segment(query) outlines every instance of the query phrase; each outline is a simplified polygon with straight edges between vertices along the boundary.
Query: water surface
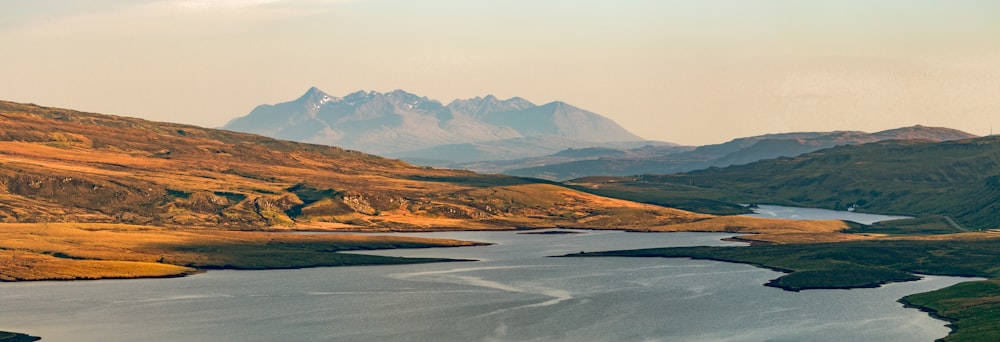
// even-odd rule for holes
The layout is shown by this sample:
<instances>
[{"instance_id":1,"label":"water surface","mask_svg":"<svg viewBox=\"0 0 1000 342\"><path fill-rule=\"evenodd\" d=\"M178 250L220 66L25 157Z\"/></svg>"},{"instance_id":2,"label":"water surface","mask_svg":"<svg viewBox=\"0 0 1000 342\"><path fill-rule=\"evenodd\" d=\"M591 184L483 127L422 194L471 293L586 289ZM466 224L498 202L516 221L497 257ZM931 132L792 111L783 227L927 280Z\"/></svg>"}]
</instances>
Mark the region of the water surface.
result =
<instances>
[{"instance_id":1,"label":"water surface","mask_svg":"<svg viewBox=\"0 0 1000 342\"><path fill-rule=\"evenodd\" d=\"M352 267L262 271L214 271L185 278L167 279L16 283L0 284L0 330L22 331L53 341L447 341L818 341L877 340L931 341L948 334L943 322L895 302L903 296L948 286L967 279L931 276L919 281L893 284L878 289L786 291L761 285L781 274L742 264L659 258L552 258L547 256L585 251L691 245L732 245L719 239L729 235L704 233L673 233L667 234L597 231L565 235L522 235L511 232L450 232L407 235L453 238L497 243L493 246L380 251L371 254L479 259L483 261L396 266Z\"/></svg>"},{"instance_id":2,"label":"water surface","mask_svg":"<svg viewBox=\"0 0 1000 342\"><path fill-rule=\"evenodd\" d=\"M839 220L850 221L868 225L877 222L891 220L911 218L906 216L899 216L872 214L812 208L791 207L771 205L759 205L759 208L753 209L754 213L742 215L741 216L768 218L779 218L801 220Z\"/></svg>"}]
</instances>

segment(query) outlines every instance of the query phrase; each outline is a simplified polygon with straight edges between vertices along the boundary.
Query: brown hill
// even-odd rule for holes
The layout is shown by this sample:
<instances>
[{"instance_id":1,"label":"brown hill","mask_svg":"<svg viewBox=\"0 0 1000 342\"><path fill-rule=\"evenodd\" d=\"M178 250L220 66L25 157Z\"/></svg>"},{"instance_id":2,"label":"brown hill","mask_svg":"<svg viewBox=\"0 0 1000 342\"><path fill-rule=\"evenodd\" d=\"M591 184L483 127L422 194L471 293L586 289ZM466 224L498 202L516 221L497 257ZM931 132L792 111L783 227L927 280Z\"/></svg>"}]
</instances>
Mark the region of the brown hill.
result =
<instances>
[{"instance_id":1,"label":"brown hill","mask_svg":"<svg viewBox=\"0 0 1000 342\"><path fill-rule=\"evenodd\" d=\"M281 227L416 230L443 228L469 228L474 229L563 226L596 228L653 226L697 220L706 216L667 208L605 198L530 179L476 174L465 171L431 169L338 148L277 140L249 134L0 101L0 222L92 222L255 229Z\"/></svg>"}]
</instances>

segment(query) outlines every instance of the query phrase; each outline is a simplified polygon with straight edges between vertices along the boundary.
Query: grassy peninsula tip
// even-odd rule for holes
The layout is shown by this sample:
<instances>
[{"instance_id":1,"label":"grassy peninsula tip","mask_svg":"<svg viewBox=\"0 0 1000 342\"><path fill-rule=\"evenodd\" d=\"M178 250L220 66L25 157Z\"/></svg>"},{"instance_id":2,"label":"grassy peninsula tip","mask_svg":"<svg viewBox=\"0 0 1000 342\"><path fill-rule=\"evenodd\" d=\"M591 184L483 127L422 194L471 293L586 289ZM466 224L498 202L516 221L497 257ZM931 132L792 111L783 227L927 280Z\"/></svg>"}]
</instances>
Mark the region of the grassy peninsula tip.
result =
<instances>
[{"instance_id":1,"label":"grassy peninsula tip","mask_svg":"<svg viewBox=\"0 0 1000 342\"><path fill-rule=\"evenodd\" d=\"M409 237L336 234L293 234L277 232L250 232L191 229L183 230L151 226L111 224L54 223L50 224L0 224L0 281L115 279L183 276L207 269L280 269L331 266L397 264L455 261L450 259L422 258L404 258L338 253L343 251L402 248L448 247L481 245L481 243L444 239L433 239Z\"/></svg>"}]
</instances>

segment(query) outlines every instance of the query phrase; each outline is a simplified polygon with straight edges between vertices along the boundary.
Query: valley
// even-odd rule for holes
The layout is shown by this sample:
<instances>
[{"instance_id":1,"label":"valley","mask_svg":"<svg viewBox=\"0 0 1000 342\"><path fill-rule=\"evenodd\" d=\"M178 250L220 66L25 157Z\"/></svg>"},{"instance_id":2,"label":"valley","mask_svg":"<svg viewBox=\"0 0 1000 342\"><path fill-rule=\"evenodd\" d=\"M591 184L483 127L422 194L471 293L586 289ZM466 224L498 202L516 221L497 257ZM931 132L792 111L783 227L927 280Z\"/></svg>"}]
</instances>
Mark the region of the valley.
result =
<instances>
[{"instance_id":1,"label":"valley","mask_svg":"<svg viewBox=\"0 0 1000 342\"><path fill-rule=\"evenodd\" d=\"M538 179L424 167L341 148L285 141L248 134L2 101L0 113L0 281L80 280L179 277L217 269L254 270L471 261L467 259L385 256L342 252L378 249L481 246L481 241L398 236L391 232L536 230L545 228L658 232L715 232L741 235L733 239L751 243L752 247L684 247L575 254L569 256L634 256L682 257L746 263L791 273L768 283L787 290L869 287L917 279L917 274L994 278L989 252L1000 236L985 232L961 233L961 229L982 230L993 227L991 183L996 174L996 139L991 137L945 142L897 140L831 148L796 156L678 174L583 178L561 183ZM795 220L733 216L750 212L742 203L774 204L914 215L912 219L865 224L835 220ZM967 298L972 290L960 287L906 300L957 323L956 337L983 329L979 314L954 307L942 298ZM987 292L970 295L989 296L990 287L973 287ZM348 234L289 234L302 231ZM828 175L808 182L816 173ZM600 151L581 150L576 156Z\"/></svg>"},{"instance_id":2,"label":"valley","mask_svg":"<svg viewBox=\"0 0 1000 342\"><path fill-rule=\"evenodd\" d=\"M420 167L398 161L334 147L289 142L240 133L7 102L1 102L0 111L0 223L4 237L0 242L0 255L4 255L0 278L7 281L152 277L178 276L216 268L259 269L438 261L371 258L335 253L340 250L469 245L473 242L404 240L361 236L300 236L283 234L289 231L332 231L365 232L564 228L761 233L755 239L782 241L805 235L818 240L852 238L838 232L848 227L840 222L780 222L747 218L722 217L589 194L543 180Z\"/></svg>"},{"instance_id":3,"label":"valley","mask_svg":"<svg viewBox=\"0 0 1000 342\"><path fill-rule=\"evenodd\" d=\"M747 164L757 161L782 157L793 157L806 153L846 145L856 145L889 140L920 140L937 142L975 138L975 135L952 129L940 127L929 127L917 125L871 133L852 131L822 132L807 132L771 134L734 139L724 143L685 148L649 146L590 156L571 161L552 160L541 165L505 167L500 170L504 174L562 181L593 176L628 176L644 174L666 174L686 172L714 167L722 167Z\"/></svg>"},{"instance_id":4,"label":"valley","mask_svg":"<svg viewBox=\"0 0 1000 342\"><path fill-rule=\"evenodd\" d=\"M728 341L1000 341L1000 134L1000 1L715 1L91 0L0 1L0 46L6 47L0 71L0 208L0 342L59 341Z\"/></svg>"},{"instance_id":5,"label":"valley","mask_svg":"<svg viewBox=\"0 0 1000 342\"><path fill-rule=\"evenodd\" d=\"M973 230L982 230L1000 227L1000 208L997 200L1000 196L1000 136L985 137L942 142L915 140L899 140L830 148L793 157L771 159L748 164L665 175L647 175L624 177L589 177L566 182L581 190L652 203L657 199L692 204L675 207L697 210L698 206L722 203L760 203L844 210L851 208L859 212L916 216L937 216L951 218L961 227ZM952 224L945 219L938 224L947 228Z\"/></svg>"}]
</instances>

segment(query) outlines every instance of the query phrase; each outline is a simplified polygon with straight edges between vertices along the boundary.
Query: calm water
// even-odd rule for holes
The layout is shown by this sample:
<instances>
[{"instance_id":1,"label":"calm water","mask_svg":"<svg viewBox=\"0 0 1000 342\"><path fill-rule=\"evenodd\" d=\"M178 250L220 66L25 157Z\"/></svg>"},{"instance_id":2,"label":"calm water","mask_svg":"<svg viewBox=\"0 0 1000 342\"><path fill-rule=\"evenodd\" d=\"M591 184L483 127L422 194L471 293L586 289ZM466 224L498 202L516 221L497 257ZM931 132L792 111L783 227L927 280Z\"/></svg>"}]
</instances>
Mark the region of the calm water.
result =
<instances>
[{"instance_id":1,"label":"calm water","mask_svg":"<svg viewBox=\"0 0 1000 342\"><path fill-rule=\"evenodd\" d=\"M894 284L877 289L816 290L793 293L760 285L781 274L741 264L675 259L606 258L551 258L547 256L586 251L667 246L733 244L718 240L728 235L701 233L652 234L615 232L589 232L571 235L519 235L512 232L452 232L409 235L445 237L498 243L487 247L379 251L370 254L472 258L483 261L399 266L354 267L264 271L214 271L185 278L171 279L17 283L0 284L0 329L41 335L47 341L367 341L390 340L442 341L804 341L904 341L931 341L948 333L943 323L916 310L903 308L896 300L905 295L940 288L969 279L930 276L920 281Z\"/></svg>"},{"instance_id":2,"label":"calm water","mask_svg":"<svg viewBox=\"0 0 1000 342\"><path fill-rule=\"evenodd\" d=\"M913 309L904 309L896 300L905 295L944 287L969 279L936 277L874 289L840 290L815 290L793 293L760 285L781 274L741 264L675 259L604 258L553 258L547 257L582 251L694 245L733 245L720 239L729 235L702 233L651 234L599 231L568 235L520 235L513 232L459 232L406 234L491 242L494 246L408 250L375 251L368 254L476 259L481 261L417 265L333 268L267 271L213 271L188 278L70 282L0 283L0 329L40 335L48 341L362 341L385 340L443 341L849 341L930 341L948 334L945 324ZM842 218L863 222L890 218L842 212L763 206L759 215L807 218Z\"/></svg>"}]
</instances>

